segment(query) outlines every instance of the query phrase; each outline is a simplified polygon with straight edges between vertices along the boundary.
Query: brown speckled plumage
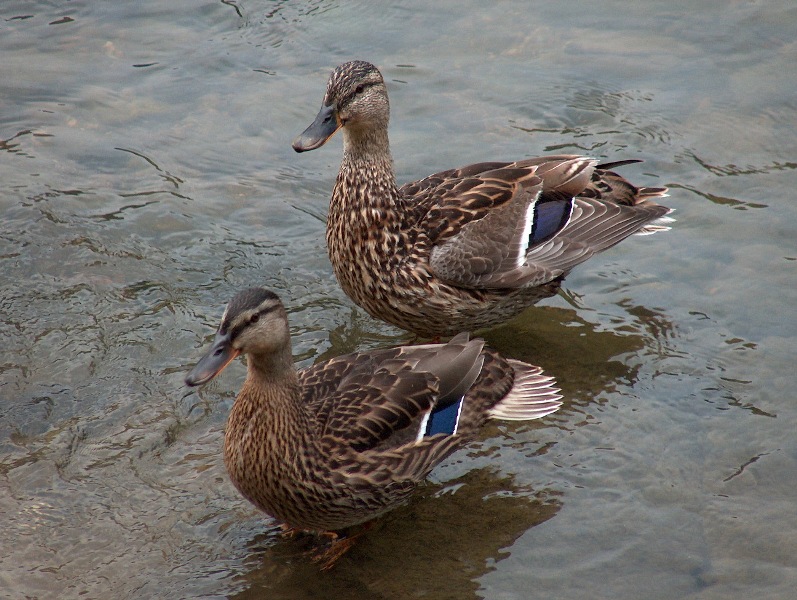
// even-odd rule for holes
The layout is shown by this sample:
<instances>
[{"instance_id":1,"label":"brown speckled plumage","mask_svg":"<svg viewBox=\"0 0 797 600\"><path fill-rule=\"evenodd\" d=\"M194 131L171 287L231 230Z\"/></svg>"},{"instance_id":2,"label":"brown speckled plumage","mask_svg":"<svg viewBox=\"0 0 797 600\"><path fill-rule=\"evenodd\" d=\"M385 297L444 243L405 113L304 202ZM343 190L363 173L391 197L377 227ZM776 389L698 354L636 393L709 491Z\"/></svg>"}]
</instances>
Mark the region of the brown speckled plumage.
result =
<instances>
[{"instance_id":1,"label":"brown speckled plumage","mask_svg":"<svg viewBox=\"0 0 797 600\"><path fill-rule=\"evenodd\" d=\"M236 295L227 307L213 345L185 380L190 386L208 382L239 354L248 355L247 378L232 408L226 428L224 452L225 463L233 483L250 502L292 528L317 531L338 531L370 520L401 504L440 461L472 438L487 418L532 419L548 415L561 405L553 380L536 367L504 358L484 346L484 341L461 335L447 343L403 347L344 355L298 371L293 366L286 312L275 293L253 287ZM427 414L464 397L456 433L421 434Z\"/></svg>"},{"instance_id":2,"label":"brown speckled plumage","mask_svg":"<svg viewBox=\"0 0 797 600\"><path fill-rule=\"evenodd\" d=\"M378 68L364 61L353 61L336 67L329 80L321 111L313 124L294 141L293 148L300 152L321 147L337 129L343 128L344 154L330 203L327 225L328 252L336 275L346 294L373 316L420 335L450 335L500 323L534 303L557 292L565 275L576 265L632 235L666 229L668 209L650 200L666 194L666 188L637 188L610 169L630 161L601 165L591 158L571 155L550 156L513 162L481 163L438 173L400 187L396 185L388 138L389 105L386 87ZM529 230L540 209L560 205L563 219L549 235L537 237Z\"/></svg>"}]
</instances>

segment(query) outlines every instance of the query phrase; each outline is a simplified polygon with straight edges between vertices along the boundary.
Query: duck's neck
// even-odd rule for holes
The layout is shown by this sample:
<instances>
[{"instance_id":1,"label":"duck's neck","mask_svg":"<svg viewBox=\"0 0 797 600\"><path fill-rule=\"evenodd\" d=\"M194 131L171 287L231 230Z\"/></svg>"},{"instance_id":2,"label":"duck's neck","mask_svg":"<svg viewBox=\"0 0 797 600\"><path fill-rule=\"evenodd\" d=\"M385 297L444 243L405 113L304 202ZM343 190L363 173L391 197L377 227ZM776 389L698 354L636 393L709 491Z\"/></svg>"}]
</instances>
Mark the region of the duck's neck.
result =
<instances>
[{"instance_id":1,"label":"duck's neck","mask_svg":"<svg viewBox=\"0 0 797 600\"><path fill-rule=\"evenodd\" d=\"M258 431L270 434L275 433L300 437L306 425L307 416L302 408L301 401L301 390L297 373L294 367L289 346L284 352L261 356L251 355L247 357L248 362L247 377L230 413L226 435L228 449L231 440L240 440L248 438L246 431ZM258 443L270 444L271 435L266 435Z\"/></svg>"},{"instance_id":2,"label":"duck's neck","mask_svg":"<svg viewBox=\"0 0 797 600\"><path fill-rule=\"evenodd\" d=\"M291 344L287 344L277 351L263 354L248 354L247 359L247 381L254 380L277 387L290 385L294 383L298 384L297 373L293 363Z\"/></svg>"},{"instance_id":3,"label":"duck's neck","mask_svg":"<svg viewBox=\"0 0 797 600\"><path fill-rule=\"evenodd\" d=\"M308 416L301 403L301 389L288 347L286 354L267 357L249 357L247 378L235 401L227 421L224 450L224 460L230 479L243 495L261 509L278 518L285 518L279 511L285 500L283 496L283 483L299 478L297 449L307 448L312 432Z\"/></svg>"},{"instance_id":4,"label":"duck's neck","mask_svg":"<svg viewBox=\"0 0 797 600\"><path fill-rule=\"evenodd\" d=\"M248 363L247 378L243 388L251 391L257 390L255 398L260 402L268 402L267 410L270 415L282 415L285 419L289 419L301 427L303 414L301 410L300 399L300 389L297 372L294 366L290 347L286 347L284 351L261 356L253 355L248 356ZM259 408L266 409L265 405Z\"/></svg>"},{"instance_id":5,"label":"duck's neck","mask_svg":"<svg viewBox=\"0 0 797 600\"><path fill-rule=\"evenodd\" d=\"M331 206L329 210L376 209L391 209L399 199L389 143L387 125L383 127L355 128L350 127L343 128L344 152L332 202L341 206ZM373 215L378 218L382 216Z\"/></svg>"},{"instance_id":6,"label":"duck's neck","mask_svg":"<svg viewBox=\"0 0 797 600\"><path fill-rule=\"evenodd\" d=\"M379 286L373 275L395 267L393 259L406 255L405 212L396 184L386 127L359 131L344 127L344 155L330 203L327 221L326 239L329 256L337 279L346 294L362 305L366 298L380 292L374 286Z\"/></svg>"}]
</instances>

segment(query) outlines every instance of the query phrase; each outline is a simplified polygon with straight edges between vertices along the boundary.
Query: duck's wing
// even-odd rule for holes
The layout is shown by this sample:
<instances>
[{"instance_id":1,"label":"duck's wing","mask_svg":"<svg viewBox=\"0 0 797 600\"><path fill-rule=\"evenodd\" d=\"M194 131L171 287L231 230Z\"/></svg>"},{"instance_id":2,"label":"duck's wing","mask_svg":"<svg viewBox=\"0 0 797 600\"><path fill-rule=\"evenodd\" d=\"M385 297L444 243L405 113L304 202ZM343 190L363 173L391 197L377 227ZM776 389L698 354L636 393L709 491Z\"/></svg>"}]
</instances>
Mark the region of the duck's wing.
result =
<instances>
[{"instance_id":1,"label":"duck's wing","mask_svg":"<svg viewBox=\"0 0 797 600\"><path fill-rule=\"evenodd\" d=\"M496 289L539 285L553 280L596 253L606 249L632 234L645 231L645 227L665 215L670 210L647 200L664 193L662 188L636 188L614 172L596 168L597 161L586 157L563 155L524 160L513 163L483 163L436 174L402 188L404 194L415 193L408 201L416 200L426 210L415 226L427 236L431 247L428 259L430 267L440 279L460 287ZM665 228L651 224L651 230Z\"/></svg>"},{"instance_id":2,"label":"duck's wing","mask_svg":"<svg viewBox=\"0 0 797 600\"><path fill-rule=\"evenodd\" d=\"M560 396L552 378L545 375L539 367L504 359L478 339L470 340L466 332L446 343L406 347L345 356L311 367L299 374L303 386L314 383L314 391L304 393L314 419L321 452L327 457L332 480L353 489L363 486L389 487L398 493L407 482L422 480L443 459L471 438L488 417L504 419L535 419L554 412L560 405Z\"/></svg>"},{"instance_id":3,"label":"duck's wing","mask_svg":"<svg viewBox=\"0 0 797 600\"><path fill-rule=\"evenodd\" d=\"M670 212L669 208L653 203L642 205L630 206L605 202L597 199L580 197L575 199L572 213L566 226L554 237L530 248L523 268L531 272L536 271L564 274L592 256L617 244L629 236L640 233L644 234L668 228L666 215ZM524 283L535 285L534 280L521 277Z\"/></svg>"},{"instance_id":4,"label":"duck's wing","mask_svg":"<svg viewBox=\"0 0 797 600\"><path fill-rule=\"evenodd\" d=\"M556 235L569 222L574 196L588 185L595 161L581 157L556 157L545 162L535 159L510 163L484 163L434 175L415 184L416 197L429 208L416 227L427 235L431 246L428 259L430 267L440 279L457 286L479 288L507 288L518 287L531 280L542 282L549 281L559 275L545 268L526 265L528 249Z\"/></svg>"},{"instance_id":5,"label":"duck's wing","mask_svg":"<svg viewBox=\"0 0 797 600\"><path fill-rule=\"evenodd\" d=\"M467 335L460 335L446 344L433 344L346 355L306 369L299 374L309 412L314 417L317 436L328 444L362 453L374 450L384 451L418 441L427 435L427 426L434 414L461 400L478 376L483 362L481 355L484 342L480 340L468 340Z\"/></svg>"}]
</instances>

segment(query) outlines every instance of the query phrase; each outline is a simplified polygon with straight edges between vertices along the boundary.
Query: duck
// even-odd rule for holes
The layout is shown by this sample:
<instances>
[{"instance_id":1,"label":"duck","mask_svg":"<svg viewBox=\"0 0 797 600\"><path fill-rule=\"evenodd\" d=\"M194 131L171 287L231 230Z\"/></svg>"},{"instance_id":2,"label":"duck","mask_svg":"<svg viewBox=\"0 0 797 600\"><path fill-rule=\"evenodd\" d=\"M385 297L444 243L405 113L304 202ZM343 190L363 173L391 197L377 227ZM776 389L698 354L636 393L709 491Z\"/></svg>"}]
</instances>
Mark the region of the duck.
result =
<instances>
[{"instance_id":1,"label":"duck","mask_svg":"<svg viewBox=\"0 0 797 600\"><path fill-rule=\"evenodd\" d=\"M277 293L257 287L239 291L226 306L212 344L184 380L189 387L208 383L239 355L247 356L247 375L229 413L224 440L224 463L232 483L250 503L280 522L287 532L307 532L329 540L329 545L313 557L329 569L360 534L356 530L405 502L438 464L477 436L479 429L488 419L527 420L543 418L559 409L562 399L554 380L539 367L504 357L465 332L445 343L404 346L349 353L297 370L293 363L290 331L286 310Z\"/></svg>"},{"instance_id":2,"label":"duck","mask_svg":"<svg viewBox=\"0 0 797 600\"><path fill-rule=\"evenodd\" d=\"M335 275L347 295L373 317L431 340L498 325L539 301L557 293L565 276L577 265L634 234L650 234L670 228L670 209L653 200L667 195L666 187L637 187L612 170L640 160L627 160L601 164L594 158L576 155L554 155L507 162L484 162L442 171L398 187L388 138L389 110L388 92L382 75L374 64L357 59L336 67L329 78L321 108L312 124L292 142L295 152L311 151L324 145L340 129L343 133L343 156L330 201L326 229L327 250Z\"/></svg>"}]
</instances>

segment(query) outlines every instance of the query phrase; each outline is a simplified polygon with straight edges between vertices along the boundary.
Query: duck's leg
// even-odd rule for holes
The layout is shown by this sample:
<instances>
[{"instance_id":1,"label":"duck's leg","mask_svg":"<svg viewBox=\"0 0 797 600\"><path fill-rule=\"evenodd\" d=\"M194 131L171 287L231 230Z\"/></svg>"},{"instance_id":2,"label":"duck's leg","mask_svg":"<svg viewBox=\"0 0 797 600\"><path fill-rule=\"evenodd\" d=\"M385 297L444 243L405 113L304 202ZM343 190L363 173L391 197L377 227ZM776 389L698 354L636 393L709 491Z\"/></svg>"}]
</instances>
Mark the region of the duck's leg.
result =
<instances>
[{"instance_id":1,"label":"duck's leg","mask_svg":"<svg viewBox=\"0 0 797 600\"><path fill-rule=\"evenodd\" d=\"M283 522L280 526L281 531L280 534L284 539L292 539L301 533L303 533L307 530L305 530L291 526Z\"/></svg>"},{"instance_id":2,"label":"duck's leg","mask_svg":"<svg viewBox=\"0 0 797 600\"><path fill-rule=\"evenodd\" d=\"M373 521L363 524L360 530L355 533L342 536L335 532L330 531L326 532L320 532L319 535L325 536L330 538L329 544L326 548L315 553L312 558L313 561L319 564L322 571L330 570L336 563L355 543L357 539L372 527Z\"/></svg>"}]
</instances>

